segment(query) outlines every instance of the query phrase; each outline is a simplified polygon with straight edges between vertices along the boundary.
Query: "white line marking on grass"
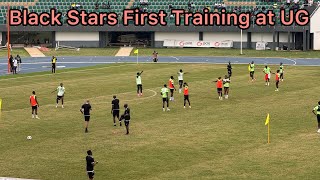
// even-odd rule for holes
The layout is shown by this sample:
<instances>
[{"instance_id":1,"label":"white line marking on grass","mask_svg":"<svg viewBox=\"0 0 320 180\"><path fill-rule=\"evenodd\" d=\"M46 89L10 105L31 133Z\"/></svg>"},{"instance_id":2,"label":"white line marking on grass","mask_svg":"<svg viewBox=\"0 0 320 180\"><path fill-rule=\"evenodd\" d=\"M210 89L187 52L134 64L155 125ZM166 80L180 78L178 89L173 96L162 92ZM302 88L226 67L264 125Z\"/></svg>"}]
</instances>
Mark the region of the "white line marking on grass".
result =
<instances>
[{"instance_id":1,"label":"white line marking on grass","mask_svg":"<svg viewBox=\"0 0 320 180\"><path fill-rule=\"evenodd\" d=\"M295 60L287 58L284 59L294 62L293 66L294 64L294 67L297 63Z\"/></svg>"},{"instance_id":2,"label":"white line marking on grass","mask_svg":"<svg viewBox=\"0 0 320 180\"><path fill-rule=\"evenodd\" d=\"M102 69L106 69L110 68L119 67L130 65L134 65L132 64L122 64L124 65L113 66L109 66L98 68L83 69L79 70L75 70L63 72L58 72L56 73L57 75L62 74L73 73L77 73L85 71L89 71ZM39 75L35 75L29 76L17 77L5 79L1 79L1 75L0 77L0 81L5 81L15 79L20 79L34 77L51 76L56 75L54 74L43 74Z\"/></svg>"}]
</instances>

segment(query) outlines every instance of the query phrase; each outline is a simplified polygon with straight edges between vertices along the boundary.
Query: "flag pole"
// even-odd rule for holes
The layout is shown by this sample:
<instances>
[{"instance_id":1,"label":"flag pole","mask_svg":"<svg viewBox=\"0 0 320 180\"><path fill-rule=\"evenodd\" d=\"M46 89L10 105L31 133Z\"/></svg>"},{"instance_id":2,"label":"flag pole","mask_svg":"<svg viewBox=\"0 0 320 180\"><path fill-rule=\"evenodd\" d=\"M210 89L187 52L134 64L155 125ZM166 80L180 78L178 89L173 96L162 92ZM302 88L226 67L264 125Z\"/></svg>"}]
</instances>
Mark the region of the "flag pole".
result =
<instances>
[{"instance_id":1,"label":"flag pole","mask_svg":"<svg viewBox=\"0 0 320 180\"><path fill-rule=\"evenodd\" d=\"M138 51L137 53L137 65L138 63Z\"/></svg>"},{"instance_id":2,"label":"flag pole","mask_svg":"<svg viewBox=\"0 0 320 180\"><path fill-rule=\"evenodd\" d=\"M7 53L8 59L8 68L7 70L9 75L11 71L9 70L11 69L10 64L10 50L11 52L10 43L10 25L9 21L10 21L9 17L10 5L8 5L7 8L7 47L8 55Z\"/></svg>"},{"instance_id":3,"label":"flag pole","mask_svg":"<svg viewBox=\"0 0 320 180\"><path fill-rule=\"evenodd\" d=\"M270 144L270 121L269 119L268 128L268 144Z\"/></svg>"}]
</instances>

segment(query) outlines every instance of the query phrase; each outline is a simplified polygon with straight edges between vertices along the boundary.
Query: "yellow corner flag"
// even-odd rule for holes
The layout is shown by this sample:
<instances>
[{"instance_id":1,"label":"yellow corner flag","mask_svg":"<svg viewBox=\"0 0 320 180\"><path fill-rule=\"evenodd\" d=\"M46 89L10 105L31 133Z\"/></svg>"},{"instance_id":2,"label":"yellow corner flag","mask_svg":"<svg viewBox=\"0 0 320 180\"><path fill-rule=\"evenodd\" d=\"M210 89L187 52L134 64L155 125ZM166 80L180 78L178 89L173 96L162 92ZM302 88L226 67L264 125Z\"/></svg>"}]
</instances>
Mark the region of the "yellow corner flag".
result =
<instances>
[{"instance_id":1,"label":"yellow corner flag","mask_svg":"<svg viewBox=\"0 0 320 180\"><path fill-rule=\"evenodd\" d=\"M2 109L2 99L0 97L0 112Z\"/></svg>"},{"instance_id":2,"label":"yellow corner flag","mask_svg":"<svg viewBox=\"0 0 320 180\"><path fill-rule=\"evenodd\" d=\"M134 54L138 54L138 50L137 48L134 52Z\"/></svg>"},{"instance_id":3,"label":"yellow corner flag","mask_svg":"<svg viewBox=\"0 0 320 180\"><path fill-rule=\"evenodd\" d=\"M268 112L268 114L265 122L265 125L268 125L270 120L270 116Z\"/></svg>"},{"instance_id":4,"label":"yellow corner flag","mask_svg":"<svg viewBox=\"0 0 320 180\"><path fill-rule=\"evenodd\" d=\"M270 142L270 117L269 113L268 113L265 123L265 125L268 125L268 145Z\"/></svg>"}]
</instances>

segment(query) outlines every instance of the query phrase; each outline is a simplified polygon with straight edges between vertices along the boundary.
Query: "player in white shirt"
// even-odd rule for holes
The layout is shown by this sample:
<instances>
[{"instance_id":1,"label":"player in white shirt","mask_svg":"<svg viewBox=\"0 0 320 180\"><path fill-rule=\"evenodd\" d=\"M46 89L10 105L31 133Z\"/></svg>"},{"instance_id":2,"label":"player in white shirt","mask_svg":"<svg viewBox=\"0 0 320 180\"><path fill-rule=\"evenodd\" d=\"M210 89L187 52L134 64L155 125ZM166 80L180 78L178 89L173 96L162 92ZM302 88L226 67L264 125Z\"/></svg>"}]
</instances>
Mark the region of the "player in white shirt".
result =
<instances>
[{"instance_id":1,"label":"player in white shirt","mask_svg":"<svg viewBox=\"0 0 320 180\"><path fill-rule=\"evenodd\" d=\"M141 74L144 72L142 71L140 72L138 72L136 78L137 89L137 93L139 97L142 96L142 85Z\"/></svg>"},{"instance_id":2,"label":"player in white shirt","mask_svg":"<svg viewBox=\"0 0 320 180\"><path fill-rule=\"evenodd\" d=\"M187 73L183 72L183 71L181 68L180 71L176 74L178 74L179 90L179 94L180 93L182 92L183 80L183 75Z\"/></svg>"},{"instance_id":3,"label":"player in white shirt","mask_svg":"<svg viewBox=\"0 0 320 180\"><path fill-rule=\"evenodd\" d=\"M52 92L52 93L56 91L57 91L56 108L58 107L59 100L61 100L62 104L62 108L64 108L64 101L65 87L64 88L63 83L60 83L60 86L56 87L58 88Z\"/></svg>"},{"instance_id":4,"label":"player in white shirt","mask_svg":"<svg viewBox=\"0 0 320 180\"><path fill-rule=\"evenodd\" d=\"M18 63L17 59L13 59L13 74L17 74L17 69Z\"/></svg>"}]
</instances>

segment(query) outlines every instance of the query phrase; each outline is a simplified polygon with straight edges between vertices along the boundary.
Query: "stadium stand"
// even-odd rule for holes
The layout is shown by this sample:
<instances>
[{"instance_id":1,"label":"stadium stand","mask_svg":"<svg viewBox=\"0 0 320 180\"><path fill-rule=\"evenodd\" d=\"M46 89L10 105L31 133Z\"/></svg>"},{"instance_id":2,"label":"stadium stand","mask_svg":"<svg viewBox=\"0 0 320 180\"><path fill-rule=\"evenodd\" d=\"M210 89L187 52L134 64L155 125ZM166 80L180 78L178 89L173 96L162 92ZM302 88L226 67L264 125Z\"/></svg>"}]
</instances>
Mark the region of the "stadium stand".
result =
<instances>
[{"instance_id":1,"label":"stadium stand","mask_svg":"<svg viewBox=\"0 0 320 180\"><path fill-rule=\"evenodd\" d=\"M279 13L280 9L299 9L309 2L295 0L289 4L285 1L275 2L277 1L261 0L226 0L222 1L216 0L199 0L195 1L185 0L179 0L175 1L169 0L118 0L102 1L80 0L54 0L50 1L46 0L3 0L0 4L0 24L6 24L6 18L7 4L13 9L17 9L28 8L32 12L39 12L37 13L48 11L53 7L64 14L70 9L75 8L73 9L85 10L89 12L108 12L112 11L118 13L121 17L122 10L126 8L138 8L142 11L149 12L158 12L159 10L163 10L170 14L170 8L181 9L192 12L201 12L204 8L208 8L211 12L218 12L222 9L225 8L227 12L233 12L237 13L246 12L250 12L252 15L269 10L273 10L275 13ZM320 1L314 1L315 4L319 3Z\"/></svg>"}]
</instances>

